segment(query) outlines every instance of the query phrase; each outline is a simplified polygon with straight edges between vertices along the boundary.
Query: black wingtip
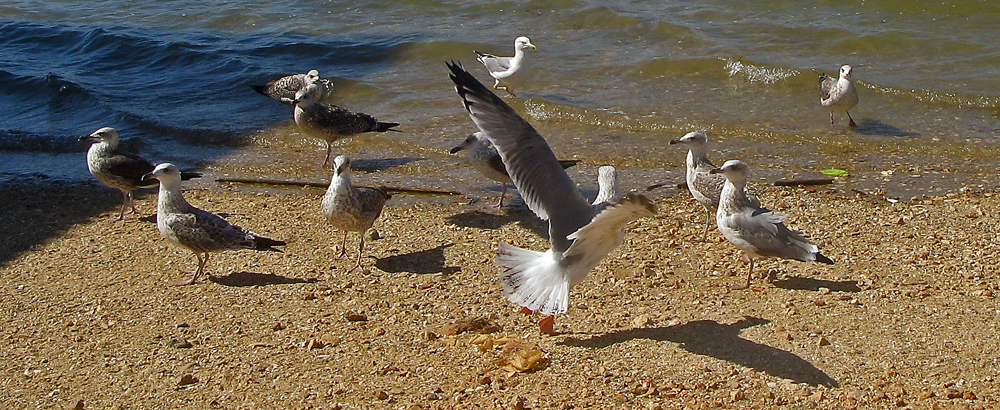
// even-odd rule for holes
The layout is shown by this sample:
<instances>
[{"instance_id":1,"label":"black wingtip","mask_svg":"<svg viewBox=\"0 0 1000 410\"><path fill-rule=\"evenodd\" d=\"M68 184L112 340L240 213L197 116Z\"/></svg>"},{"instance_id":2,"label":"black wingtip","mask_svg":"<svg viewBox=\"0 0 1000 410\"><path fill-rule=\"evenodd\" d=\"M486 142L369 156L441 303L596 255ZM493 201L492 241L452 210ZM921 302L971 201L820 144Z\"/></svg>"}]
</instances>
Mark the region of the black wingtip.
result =
<instances>
[{"instance_id":1,"label":"black wingtip","mask_svg":"<svg viewBox=\"0 0 1000 410\"><path fill-rule=\"evenodd\" d=\"M567 169L576 165L579 163L579 160L559 160L559 162L563 169Z\"/></svg>"},{"instance_id":2,"label":"black wingtip","mask_svg":"<svg viewBox=\"0 0 1000 410\"><path fill-rule=\"evenodd\" d=\"M392 128L399 126L399 123L389 122L377 122L375 132L384 132L389 131L402 132Z\"/></svg>"},{"instance_id":3,"label":"black wingtip","mask_svg":"<svg viewBox=\"0 0 1000 410\"><path fill-rule=\"evenodd\" d=\"M828 264L834 264L834 261L826 256L819 253L816 253L816 261L821 263Z\"/></svg>"},{"instance_id":4,"label":"black wingtip","mask_svg":"<svg viewBox=\"0 0 1000 410\"><path fill-rule=\"evenodd\" d=\"M257 92L261 94L266 96L268 95L266 91L267 86L265 85L251 85L250 87Z\"/></svg>"},{"instance_id":5,"label":"black wingtip","mask_svg":"<svg viewBox=\"0 0 1000 410\"><path fill-rule=\"evenodd\" d=\"M255 236L254 241L255 250L263 251L267 251L282 252L281 250L271 248L277 246L282 246L287 245L285 241L276 240L264 237L259 236Z\"/></svg>"}]
</instances>

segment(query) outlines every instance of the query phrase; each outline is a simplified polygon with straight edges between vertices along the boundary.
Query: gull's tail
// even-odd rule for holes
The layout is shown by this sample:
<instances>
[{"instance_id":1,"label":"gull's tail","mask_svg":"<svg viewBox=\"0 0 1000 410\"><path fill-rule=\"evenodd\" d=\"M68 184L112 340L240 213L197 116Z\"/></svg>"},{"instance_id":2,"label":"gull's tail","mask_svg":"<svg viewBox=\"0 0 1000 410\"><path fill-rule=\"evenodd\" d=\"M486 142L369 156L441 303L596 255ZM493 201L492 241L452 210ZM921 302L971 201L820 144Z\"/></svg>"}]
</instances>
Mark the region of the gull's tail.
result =
<instances>
[{"instance_id":1,"label":"gull's tail","mask_svg":"<svg viewBox=\"0 0 1000 410\"><path fill-rule=\"evenodd\" d=\"M516 304L544 315L554 315L563 313L567 311L570 281L559 262L551 251L547 252L540 252L518 248L503 242L500 242L496 263L508 269L499 276L504 293L508 300Z\"/></svg>"}]
</instances>

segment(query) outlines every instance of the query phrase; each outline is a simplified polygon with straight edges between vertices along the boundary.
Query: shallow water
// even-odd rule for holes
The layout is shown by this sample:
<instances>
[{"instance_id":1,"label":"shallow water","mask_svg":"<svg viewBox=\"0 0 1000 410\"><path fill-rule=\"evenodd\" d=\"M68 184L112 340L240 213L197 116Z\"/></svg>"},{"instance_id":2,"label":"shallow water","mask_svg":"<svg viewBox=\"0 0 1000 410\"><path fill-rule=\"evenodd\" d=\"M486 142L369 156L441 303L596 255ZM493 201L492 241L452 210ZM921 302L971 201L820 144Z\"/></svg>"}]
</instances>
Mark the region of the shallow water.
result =
<instances>
[{"instance_id":1,"label":"shallow water","mask_svg":"<svg viewBox=\"0 0 1000 410\"><path fill-rule=\"evenodd\" d=\"M339 141L335 151L351 155L361 167L378 171L357 177L361 183L459 190L474 196L495 196L500 186L484 180L446 151L474 129L447 77L444 61L459 60L484 83L491 79L474 59L473 50L510 55L514 37L526 34L539 49L529 51L527 71L511 83L519 98L505 98L544 134L559 156L583 160L570 174L586 188L593 188L597 165L610 164L622 169L625 189L682 181L683 152L666 143L692 130L708 132L716 161L739 157L754 167L755 176L771 180L840 167L852 175L837 182L845 187L906 197L972 185L997 186L1000 94L1000 6L982 2L866 1L857 6L831 2L607 2L556 0L489 3L460 1L276 2L169 2L108 0L84 3L11 1L0 4L0 104L7 110L0 120L0 179L39 175L73 181L90 180L83 160L86 147L74 139L105 125L118 128L123 137L141 137L143 156L206 170L213 177L228 175L324 181L322 142L302 136L291 121L291 109L254 93L249 86L282 75L315 69L338 84L328 101L401 124L403 132ZM862 100L851 113L861 126L851 131L841 117L831 129L826 110L818 104L816 69L834 75L842 64L852 64Z\"/></svg>"}]
</instances>

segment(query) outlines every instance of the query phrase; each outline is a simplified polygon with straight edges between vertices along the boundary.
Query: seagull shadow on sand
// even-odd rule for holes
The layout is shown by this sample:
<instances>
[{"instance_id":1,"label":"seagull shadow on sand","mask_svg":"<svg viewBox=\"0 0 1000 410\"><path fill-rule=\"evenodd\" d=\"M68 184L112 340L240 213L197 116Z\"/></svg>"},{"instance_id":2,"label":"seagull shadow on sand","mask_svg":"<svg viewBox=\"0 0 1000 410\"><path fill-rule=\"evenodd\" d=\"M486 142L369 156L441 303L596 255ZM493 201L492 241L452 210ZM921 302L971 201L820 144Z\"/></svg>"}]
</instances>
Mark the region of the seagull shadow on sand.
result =
<instances>
[{"instance_id":1,"label":"seagull shadow on sand","mask_svg":"<svg viewBox=\"0 0 1000 410\"><path fill-rule=\"evenodd\" d=\"M291 278L279 275L241 271L232 273L226 276L209 276L209 280L220 285L234 287L263 286L308 283L315 283L319 279L311 278L306 279L296 278Z\"/></svg>"},{"instance_id":2,"label":"seagull shadow on sand","mask_svg":"<svg viewBox=\"0 0 1000 410\"><path fill-rule=\"evenodd\" d=\"M351 169L357 171L361 171L369 173L377 172L404 165L425 159L426 158L408 157L404 157L402 158L368 159L352 159L351 164Z\"/></svg>"},{"instance_id":3,"label":"seagull shadow on sand","mask_svg":"<svg viewBox=\"0 0 1000 410\"><path fill-rule=\"evenodd\" d=\"M458 267L453 267L446 266L446 260L443 251L454 244L442 244L435 248L377 259L374 265L379 269L385 272L394 273L399 273L403 272L407 273L426 274L441 273L447 275L453 274L461 269Z\"/></svg>"},{"instance_id":4,"label":"seagull shadow on sand","mask_svg":"<svg viewBox=\"0 0 1000 410\"><path fill-rule=\"evenodd\" d=\"M812 386L839 386L835 380L807 361L790 352L741 338L739 334L742 329L769 323L765 318L748 317L732 324L724 324L709 320L699 320L673 326L650 328L641 328L617 331L585 339L568 338L559 344L590 348L602 348L636 339L645 339L678 343L680 347L692 353L711 357L754 369L781 378L792 380L797 383L806 383Z\"/></svg>"},{"instance_id":5,"label":"seagull shadow on sand","mask_svg":"<svg viewBox=\"0 0 1000 410\"><path fill-rule=\"evenodd\" d=\"M512 223L517 223L524 228L533 232L537 235L544 238L548 238L547 223L537 218L533 212L526 208L517 208L509 207L504 209L502 214L486 212L479 210L475 210L449 216L446 221L456 226L480 229L486 229L493 230Z\"/></svg>"},{"instance_id":6,"label":"seagull shadow on sand","mask_svg":"<svg viewBox=\"0 0 1000 410\"><path fill-rule=\"evenodd\" d=\"M919 133L909 132L892 125L873 119L865 119L860 121L853 131L865 135L895 136L906 137L915 137L920 135Z\"/></svg>"},{"instance_id":7,"label":"seagull shadow on sand","mask_svg":"<svg viewBox=\"0 0 1000 410\"><path fill-rule=\"evenodd\" d=\"M779 288L794 290L802 290L819 291L820 288L825 288L837 292L860 292L861 288L858 286L858 282L853 280L843 281L834 281L801 277L797 276L783 279L771 281L773 285Z\"/></svg>"}]
</instances>

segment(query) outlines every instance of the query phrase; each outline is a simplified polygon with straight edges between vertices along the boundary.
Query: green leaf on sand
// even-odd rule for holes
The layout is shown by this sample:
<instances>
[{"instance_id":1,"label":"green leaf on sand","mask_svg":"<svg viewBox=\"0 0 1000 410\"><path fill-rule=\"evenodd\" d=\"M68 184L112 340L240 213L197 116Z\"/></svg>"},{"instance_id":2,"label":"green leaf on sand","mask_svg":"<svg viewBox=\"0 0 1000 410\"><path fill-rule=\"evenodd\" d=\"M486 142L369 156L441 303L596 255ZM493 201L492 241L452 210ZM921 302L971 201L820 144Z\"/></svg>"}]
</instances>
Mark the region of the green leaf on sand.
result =
<instances>
[{"instance_id":1,"label":"green leaf on sand","mask_svg":"<svg viewBox=\"0 0 1000 410\"><path fill-rule=\"evenodd\" d=\"M822 174L830 176L838 176L847 175L848 173L847 171L839 169L831 168L832 169L827 169L820 171Z\"/></svg>"}]
</instances>

